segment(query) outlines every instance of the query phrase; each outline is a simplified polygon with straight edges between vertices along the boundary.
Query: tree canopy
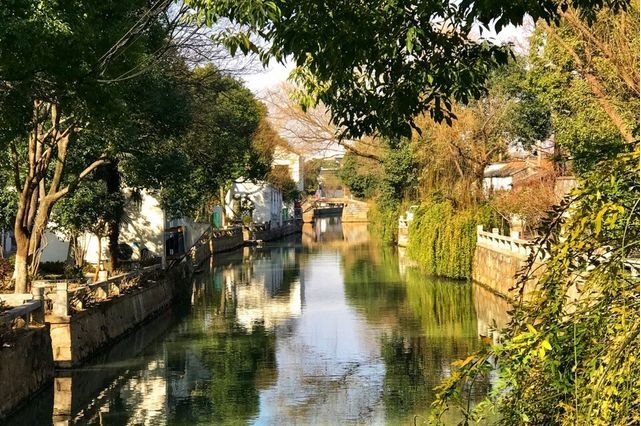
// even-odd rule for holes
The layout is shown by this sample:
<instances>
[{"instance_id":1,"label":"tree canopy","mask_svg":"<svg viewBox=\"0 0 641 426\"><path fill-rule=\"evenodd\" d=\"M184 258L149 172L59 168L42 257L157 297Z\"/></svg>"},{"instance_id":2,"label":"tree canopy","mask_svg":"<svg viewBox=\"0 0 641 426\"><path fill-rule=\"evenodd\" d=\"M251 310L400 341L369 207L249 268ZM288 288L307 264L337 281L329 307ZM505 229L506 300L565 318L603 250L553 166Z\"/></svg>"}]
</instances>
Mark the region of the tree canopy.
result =
<instances>
[{"instance_id":1,"label":"tree canopy","mask_svg":"<svg viewBox=\"0 0 641 426\"><path fill-rule=\"evenodd\" d=\"M618 10L625 7L627 2L618 0L592 1L585 0L532 2L520 1L507 4L489 1L453 3L445 0L380 0L358 3L350 1L292 0L253 2L190 0L189 4L197 8L202 19L211 24L224 17L239 25L240 31L229 30L218 37L231 51L256 52L266 64L272 57L280 61L291 57L298 67L295 77L304 88L300 101L309 107L320 100L331 109L332 119L343 136L357 138L365 134L410 135L414 117L426 111L436 121L452 121L452 104L454 100L464 103L485 94L485 79L493 68L509 61L509 49L489 42L485 39L472 40L469 35L475 25L492 26L499 29L507 23L520 24L526 14L552 22L559 20L561 10L571 6L578 7L589 16L605 6Z\"/></svg>"}]
</instances>

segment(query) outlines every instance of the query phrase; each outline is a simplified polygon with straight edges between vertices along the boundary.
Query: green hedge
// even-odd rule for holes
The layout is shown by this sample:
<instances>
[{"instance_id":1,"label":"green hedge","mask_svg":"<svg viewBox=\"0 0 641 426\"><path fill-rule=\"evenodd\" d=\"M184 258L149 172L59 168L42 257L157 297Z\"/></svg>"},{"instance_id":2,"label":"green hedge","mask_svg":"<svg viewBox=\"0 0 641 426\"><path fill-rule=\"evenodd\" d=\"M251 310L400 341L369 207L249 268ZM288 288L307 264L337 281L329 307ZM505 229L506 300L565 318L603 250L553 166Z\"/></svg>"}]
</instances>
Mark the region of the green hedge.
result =
<instances>
[{"instance_id":1,"label":"green hedge","mask_svg":"<svg viewBox=\"0 0 641 426\"><path fill-rule=\"evenodd\" d=\"M491 226L498 222L496 215L488 206L479 206L462 210L456 210L448 200L438 202L427 202L421 205L415 214L414 220L410 225L409 234L408 254L424 268L428 274L459 279L467 279L471 277L472 264L476 241L476 225L481 224Z\"/></svg>"}]
</instances>

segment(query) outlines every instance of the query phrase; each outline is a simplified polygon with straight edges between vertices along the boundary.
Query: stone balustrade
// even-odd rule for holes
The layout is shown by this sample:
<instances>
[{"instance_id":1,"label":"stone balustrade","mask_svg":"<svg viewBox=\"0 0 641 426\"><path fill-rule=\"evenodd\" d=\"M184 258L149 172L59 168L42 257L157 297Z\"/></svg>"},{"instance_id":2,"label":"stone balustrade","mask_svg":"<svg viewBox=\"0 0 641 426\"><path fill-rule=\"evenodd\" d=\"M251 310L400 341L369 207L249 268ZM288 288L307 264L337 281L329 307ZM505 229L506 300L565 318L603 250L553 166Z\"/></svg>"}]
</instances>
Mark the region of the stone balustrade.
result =
<instances>
[{"instance_id":1,"label":"stone balustrade","mask_svg":"<svg viewBox=\"0 0 641 426\"><path fill-rule=\"evenodd\" d=\"M22 297L29 296L30 300L26 300L17 306L0 313L0 324L13 324L16 319L22 319L21 326L27 328L31 323L44 324L45 312L44 289L40 287L34 287L32 293L27 295L17 295Z\"/></svg>"},{"instance_id":2,"label":"stone balustrade","mask_svg":"<svg viewBox=\"0 0 641 426\"><path fill-rule=\"evenodd\" d=\"M61 317L66 317L70 315L71 308L70 304L72 300L80 300L84 297L88 297L96 301L100 301L120 295L122 285L132 279L154 271L160 270L162 265L158 264L114 276L110 278L90 284L72 287L72 283L66 280L38 280L33 282L33 289L40 289L43 295L43 300L47 300L51 307L51 314ZM81 302L76 301L77 307L82 309Z\"/></svg>"},{"instance_id":3,"label":"stone balustrade","mask_svg":"<svg viewBox=\"0 0 641 426\"><path fill-rule=\"evenodd\" d=\"M483 225L477 225L477 245L489 249L499 251L516 255L522 258L528 258L534 248L533 244L530 241L518 238L520 237L519 232L515 232L510 236L500 235L498 228L493 228L492 232L484 231Z\"/></svg>"}]
</instances>

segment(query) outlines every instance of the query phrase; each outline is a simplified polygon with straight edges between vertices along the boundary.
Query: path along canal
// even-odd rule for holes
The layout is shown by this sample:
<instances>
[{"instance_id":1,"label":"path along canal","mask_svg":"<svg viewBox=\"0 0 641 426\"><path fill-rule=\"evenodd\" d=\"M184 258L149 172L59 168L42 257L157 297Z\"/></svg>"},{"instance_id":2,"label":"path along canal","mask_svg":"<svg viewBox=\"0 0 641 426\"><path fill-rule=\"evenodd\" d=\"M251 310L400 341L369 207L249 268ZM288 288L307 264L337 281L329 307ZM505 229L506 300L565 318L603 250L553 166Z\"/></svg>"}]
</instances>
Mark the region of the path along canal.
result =
<instances>
[{"instance_id":1,"label":"path along canal","mask_svg":"<svg viewBox=\"0 0 641 426\"><path fill-rule=\"evenodd\" d=\"M198 424L412 424L414 416L427 416L434 396L433 387L449 374L451 362L464 357L478 346L491 321L505 322L505 302L479 287L467 283L427 277L412 267L394 249L384 248L370 240L366 225L343 224L334 218L325 218L305 227L303 235L287 241L217 255L203 273L195 277L190 304L159 316L83 367L58 373L55 383L9 420L11 424L191 425Z\"/></svg>"}]
</instances>

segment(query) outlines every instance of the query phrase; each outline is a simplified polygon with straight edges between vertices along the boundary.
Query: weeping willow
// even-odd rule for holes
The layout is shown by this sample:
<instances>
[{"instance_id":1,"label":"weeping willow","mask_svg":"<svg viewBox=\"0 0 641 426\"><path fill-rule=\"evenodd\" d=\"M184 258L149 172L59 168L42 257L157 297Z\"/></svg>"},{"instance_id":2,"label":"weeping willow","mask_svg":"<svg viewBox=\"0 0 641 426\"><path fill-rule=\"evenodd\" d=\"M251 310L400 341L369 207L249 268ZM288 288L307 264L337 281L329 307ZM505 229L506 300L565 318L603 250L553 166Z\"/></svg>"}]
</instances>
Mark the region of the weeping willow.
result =
<instances>
[{"instance_id":1,"label":"weeping willow","mask_svg":"<svg viewBox=\"0 0 641 426\"><path fill-rule=\"evenodd\" d=\"M476 226L480 224L489 225L494 224L497 220L495 213L488 207L480 206L457 210L450 201L429 201L423 204L416 213L414 219L409 228L409 238L408 253L429 274L458 279L467 279L471 277L472 263L476 242Z\"/></svg>"}]
</instances>

